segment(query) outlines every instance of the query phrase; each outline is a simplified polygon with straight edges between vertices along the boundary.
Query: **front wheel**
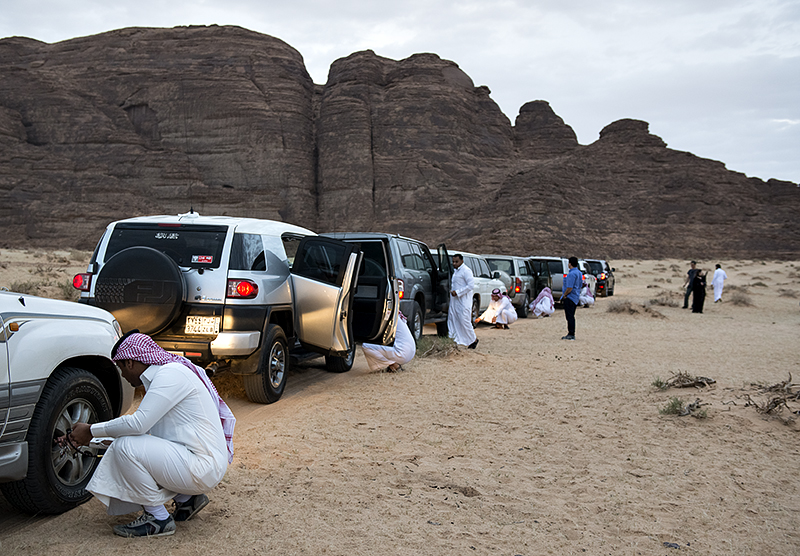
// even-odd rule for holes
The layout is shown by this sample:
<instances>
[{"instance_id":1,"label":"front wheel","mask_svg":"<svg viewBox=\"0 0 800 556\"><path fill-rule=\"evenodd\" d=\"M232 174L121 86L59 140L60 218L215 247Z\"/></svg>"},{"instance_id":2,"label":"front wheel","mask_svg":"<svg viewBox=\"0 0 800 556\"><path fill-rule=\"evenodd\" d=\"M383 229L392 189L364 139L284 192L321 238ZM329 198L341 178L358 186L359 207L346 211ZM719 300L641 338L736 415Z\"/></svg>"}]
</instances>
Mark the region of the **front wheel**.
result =
<instances>
[{"instance_id":1,"label":"front wheel","mask_svg":"<svg viewBox=\"0 0 800 556\"><path fill-rule=\"evenodd\" d=\"M244 375L243 380L246 394L249 400L256 403L274 403L281 397L286 385L286 377L290 364L286 337L280 326L269 324L264 342L262 346L258 369L256 374Z\"/></svg>"},{"instance_id":2,"label":"front wheel","mask_svg":"<svg viewBox=\"0 0 800 556\"><path fill-rule=\"evenodd\" d=\"M58 514L67 511L88 500L92 495L85 489L99 462L96 448L81 447L80 452L59 446L55 439L65 435L77 423L95 423L109 420L114 417L110 402L104 387L94 375L84 369L67 367L56 371L47 382L34 411L26 437L29 450L29 459L26 479L0 485L7 500L16 507L28 513Z\"/></svg>"}]
</instances>

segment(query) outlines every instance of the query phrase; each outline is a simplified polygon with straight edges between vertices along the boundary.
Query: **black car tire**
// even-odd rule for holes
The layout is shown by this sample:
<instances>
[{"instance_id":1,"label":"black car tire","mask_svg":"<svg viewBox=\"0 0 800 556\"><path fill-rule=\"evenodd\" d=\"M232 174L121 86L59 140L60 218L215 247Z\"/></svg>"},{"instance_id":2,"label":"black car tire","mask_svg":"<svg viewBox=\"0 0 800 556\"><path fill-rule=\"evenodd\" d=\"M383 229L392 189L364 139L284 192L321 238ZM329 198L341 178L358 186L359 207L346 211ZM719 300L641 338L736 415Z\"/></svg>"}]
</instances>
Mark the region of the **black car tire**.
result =
<instances>
[{"instance_id":1,"label":"black car tire","mask_svg":"<svg viewBox=\"0 0 800 556\"><path fill-rule=\"evenodd\" d=\"M262 345L258 369L256 373L244 375L243 382L246 394L249 400L255 403L273 403L279 400L285 389L287 374L290 367L290 359L288 349L288 345L285 334L279 325L269 324L267 330L266 336Z\"/></svg>"},{"instance_id":2,"label":"black car tire","mask_svg":"<svg viewBox=\"0 0 800 556\"><path fill-rule=\"evenodd\" d=\"M354 363L356 348L354 343L346 357L330 356L325 356L325 361L327 370L332 372L341 373L349 371L352 369Z\"/></svg>"},{"instance_id":3,"label":"black car tire","mask_svg":"<svg viewBox=\"0 0 800 556\"><path fill-rule=\"evenodd\" d=\"M112 419L114 415L107 393L98 378L84 369L67 367L58 370L52 375L43 389L29 426L26 438L28 444L29 456L27 475L25 479L0 485L7 500L18 509L28 513L59 514L69 510L89 500L93 495L85 489L99 463L98 448L82 447L80 453L59 446L54 440L62 436L78 422L96 423Z\"/></svg>"},{"instance_id":4,"label":"black car tire","mask_svg":"<svg viewBox=\"0 0 800 556\"><path fill-rule=\"evenodd\" d=\"M476 319L480 316L480 309L479 302L477 298L473 298L472 304L471 317L471 321L473 328L477 327Z\"/></svg>"},{"instance_id":5,"label":"black car tire","mask_svg":"<svg viewBox=\"0 0 800 556\"><path fill-rule=\"evenodd\" d=\"M606 290L606 295L609 296L613 296L614 294L614 288L608 289L608 286Z\"/></svg>"},{"instance_id":6,"label":"black car tire","mask_svg":"<svg viewBox=\"0 0 800 556\"><path fill-rule=\"evenodd\" d=\"M524 296L523 302L521 306L517 309L517 313L520 318L528 318L529 314L529 306L530 300L527 291Z\"/></svg>"},{"instance_id":7,"label":"black car tire","mask_svg":"<svg viewBox=\"0 0 800 556\"><path fill-rule=\"evenodd\" d=\"M412 304L411 313L408 320L408 326L414 338L415 343L418 342L422 335L423 331L424 321L421 307L417 301L413 301Z\"/></svg>"},{"instance_id":8,"label":"black car tire","mask_svg":"<svg viewBox=\"0 0 800 556\"><path fill-rule=\"evenodd\" d=\"M94 304L112 313L126 332L135 328L141 332L150 335L160 332L172 323L181 312L185 288L183 277L179 267L171 258L160 251L149 247L137 246L122 250L109 259L100 270L96 279Z\"/></svg>"}]
</instances>

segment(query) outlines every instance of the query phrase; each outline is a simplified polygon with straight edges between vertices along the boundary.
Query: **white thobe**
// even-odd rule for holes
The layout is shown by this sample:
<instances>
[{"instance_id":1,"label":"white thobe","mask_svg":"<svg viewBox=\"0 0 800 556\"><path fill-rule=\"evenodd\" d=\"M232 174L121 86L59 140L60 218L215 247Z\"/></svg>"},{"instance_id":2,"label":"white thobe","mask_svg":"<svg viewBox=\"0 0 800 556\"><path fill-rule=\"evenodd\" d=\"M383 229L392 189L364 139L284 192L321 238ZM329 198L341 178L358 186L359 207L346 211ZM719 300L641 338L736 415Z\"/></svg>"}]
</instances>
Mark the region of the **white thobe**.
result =
<instances>
[{"instance_id":1,"label":"white thobe","mask_svg":"<svg viewBox=\"0 0 800 556\"><path fill-rule=\"evenodd\" d=\"M367 343L362 344L363 352L370 370L375 371L388 367L396 363L400 365L410 362L414 358L416 349L416 344L407 323L401 318L398 322L394 344L389 346Z\"/></svg>"},{"instance_id":2,"label":"white thobe","mask_svg":"<svg viewBox=\"0 0 800 556\"><path fill-rule=\"evenodd\" d=\"M712 284L714 292L714 300L715 302L721 299L724 284L724 280L727 279L727 275L723 269L720 268L716 269L712 280Z\"/></svg>"},{"instance_id":3,"label":"white thobe","mask_svg":"<svg viewBox=\"0 0 800 556\"><path fill-rule=\"evenodd\" d=\"M581 293L579 297L579 305L592 306L594 303L594 297L592 296L590 288L588 286L583 286Z\"/></svg>"},{"instance_id":4,"label":"white thobe","mask_svg":"<svg viewBox=\"0 0 800 556\"><path fill-rule=\"evenodd\" d=\"M163 504L177 494L200 494L210 491L222 480L228 465L227 447L218 411L205 385L191 370L179 363L152 365L140 376L146 392L136 412L105 422L93 424L90 429L94 437L115 437L86 488L108 507L108 514L116 515L138 511L143 505L154 506Z\"/></svg>"},{"instance_id":5,"label":"white thobe","mask_svg":"<svg viewBox=\"0 0 800 556\"><path fill-rule=\"evenodd\" d=\"M466 264L462 264L459 268L454 271L451 282L451 291L457 292L455 297L451 295L448 311L448 326L449 336L459 345L470 345L477 340L472 323L472 304L474 284L474 278L471 270Z\"/></svg>"},{"instance_id":6,"label":"white thobe","mask_svg":"<svg viewBox=\"0 0 800 556\"><path fill-rule=\"evenodd\" d=\"M534 316L538 317L543 314L548 315L552 315L554 312L554 307L552 298L545 296L543 296L539 302L532 308Z\"/></svg>"},{"instance_id":7,"label":"white thobe","mask_svg":"<svg viewBox=\"0 0 800 556\"><path fill-rule=\"evenodd\" d=\"M496 302L493 298L486 310L479 318L484 321L491 324L493 318L496 318L495 322L499 324L510 324L516 321L518 316L509 298L503 294Z\"/></svg>"}]
</instances>

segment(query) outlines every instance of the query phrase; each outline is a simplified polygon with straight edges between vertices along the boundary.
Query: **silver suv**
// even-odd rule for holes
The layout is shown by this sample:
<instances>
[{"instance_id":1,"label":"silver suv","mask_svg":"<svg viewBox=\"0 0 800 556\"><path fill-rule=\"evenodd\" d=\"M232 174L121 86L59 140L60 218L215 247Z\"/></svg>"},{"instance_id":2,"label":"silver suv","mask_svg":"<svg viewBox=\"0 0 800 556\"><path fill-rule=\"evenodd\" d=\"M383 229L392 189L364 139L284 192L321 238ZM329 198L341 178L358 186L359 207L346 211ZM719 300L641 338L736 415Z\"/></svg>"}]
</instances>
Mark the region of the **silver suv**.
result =
<instances>
[{"instance_id":1,"label":"silver suv","mask_svg":"<svg viewBox=\"0 0 800 556\"><path fill-rule=\"evenodd\" d=\"M357 244L364 254L364 262L362 276L384 272L383 268L389 268L389 278L397 281L400 309L407 318L409 327L416 342L421 337L424 324L435 323L439 335L447 336L447 311L449 304L450 279L452 267L445 245L439 245L435 256L424 242L394 234L365 232L339 232L320 234L326 237L330 237Z\"/></svg>"},{"instance_id":2,"label":"silver suv","mask_svg":"<svg viewBox=\"0 0 800 556\"><path fill-rule=\"evenodd\" d=\"M101 307L114 314L125 332L135 328L151 336L164 349L185 356L211 373L226 370L242 375L247 396L254 402L273 403L282 396L291 361L324 354L329 371L346 372L352 367L356 340L387 344L393 341L396 324L396 288L387 269L363 274L363 284L358 280L363 255L356 245L318 236L309 230L277 221L227 217L204 217L192 212L183 215L141 217L110 223L99 242L85 273L74 280L81 291L81 302Z\"/></svg>"},{"instance_id":3,"label":"silver suv","mask_svg":"<svg viewBox=\"0 0 800 556\"><path fill-rule=\"evenodd\" d=\"M554 300L558 303L563 293L563 281L569 271L568 259L561 257L541 256L535 255L528 258L538 264L547 265L551 278L551 289Z\"/></svg>"},{"instance_id":4,"label":"silver suv","mask_svg":"<svg viewBox=\"0 0 800 556\"><path fill-rule=\"evenodd\" d=\"M64 512L88 500L92 496L85 488L95 470L102 447L91 445L80 450L67 446L61 447L54 441L77 423L94 423L112 419L127 411L132 402L134 389L124 380L111 358L112 347L121 336L119 325L108 312L92 307L15 293L0 292L0 489L10 504L27 513L55 514Z\"/></svg>"},{"instance_id":5,"label":"silver suv","mask_svg":"<svg viewBox=\"0 0 800 556\"><path fill-rule=\"evenodd\" d=\"M529 311L528 304L537 295L535 273L531 268L528 261L522 257L499 255L484 255L492 271L503 271L511 277L511 286L508 291L512 304L521 318L527 318Z\"/></svg>"}]
</instances>

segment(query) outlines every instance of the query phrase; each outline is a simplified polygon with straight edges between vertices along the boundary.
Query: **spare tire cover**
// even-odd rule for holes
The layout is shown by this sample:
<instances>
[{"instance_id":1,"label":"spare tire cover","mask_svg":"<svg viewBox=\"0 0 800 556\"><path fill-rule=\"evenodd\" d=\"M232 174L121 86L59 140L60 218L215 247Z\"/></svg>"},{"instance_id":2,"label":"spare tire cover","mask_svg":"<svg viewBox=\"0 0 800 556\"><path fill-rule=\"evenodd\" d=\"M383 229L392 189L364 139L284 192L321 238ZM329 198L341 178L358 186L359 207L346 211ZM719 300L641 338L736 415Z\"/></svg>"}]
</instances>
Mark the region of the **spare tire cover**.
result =
<instances>
[{"instance_id":1,"label":"spare tire cover","mask_svg":"<svg viewBox=\"0 0 800 556\"><path fill-rule=\"evenodd\" d=\"M176 319L181 310L185 287L181 272L177 265L170 257L155 249L141 246L127 248L114 255L101 269L98 275L95 287L95 304L112 313L125 331L137 328L144 334L154 334L164 329Z\"/></svg>"}]
</instances>

